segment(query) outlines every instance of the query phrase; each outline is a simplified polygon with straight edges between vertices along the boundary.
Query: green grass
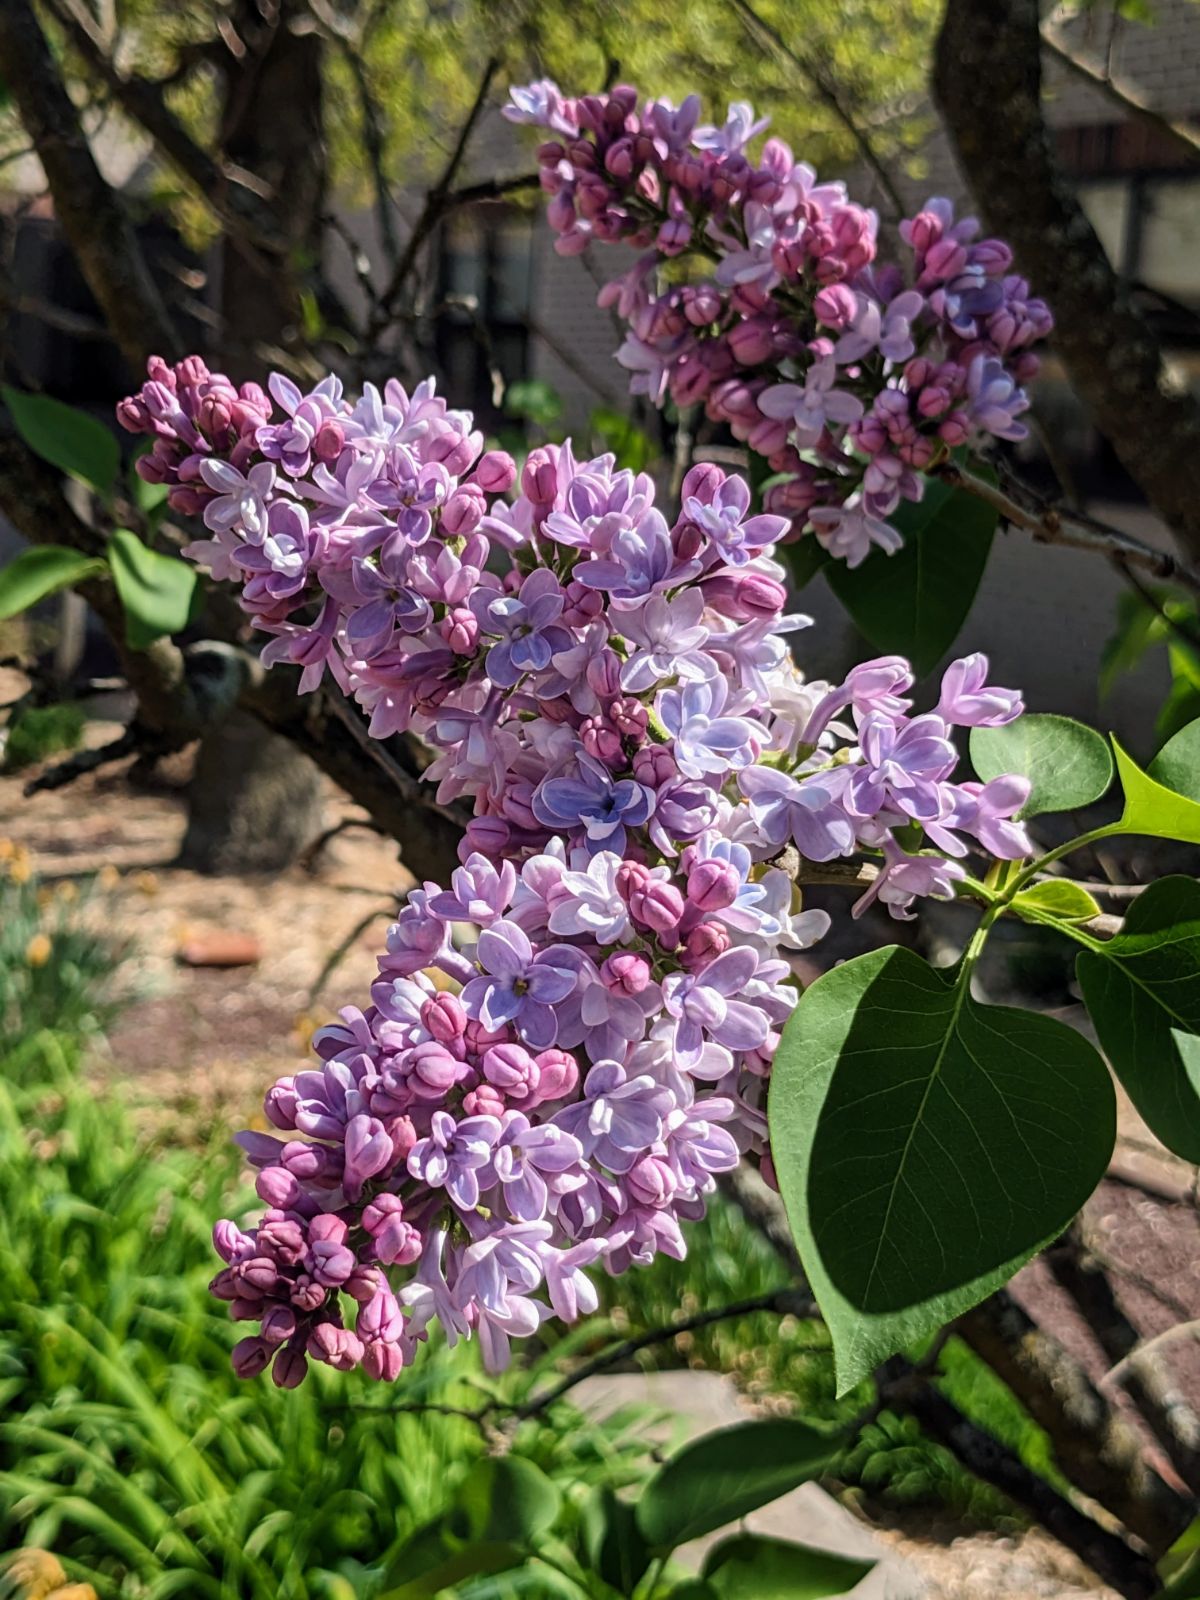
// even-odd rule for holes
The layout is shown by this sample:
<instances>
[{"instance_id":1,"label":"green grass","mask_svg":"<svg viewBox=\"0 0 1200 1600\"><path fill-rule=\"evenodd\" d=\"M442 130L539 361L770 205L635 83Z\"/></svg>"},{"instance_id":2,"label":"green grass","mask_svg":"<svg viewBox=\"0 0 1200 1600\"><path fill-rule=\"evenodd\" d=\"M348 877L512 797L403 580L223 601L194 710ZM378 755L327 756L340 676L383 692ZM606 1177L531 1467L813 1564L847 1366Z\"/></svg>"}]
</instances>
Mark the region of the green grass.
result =
<instances>
[{"instance_id":1,"label":"green grass","mask_svg":"<svg viewBox=\"0 0 1200 1600\"><path fill-rule=\"evenodd\" d=\"M498 1382L481 1375L473 1346L431 1347L393 1389L316 1367L301 1390L282 1395L265 1379L239 1383L227 1359L240 1330L209 1295L212 1220L258 1209L225 1131L205 1148L178 1148L167 1125L151 1138L136 1133L123 1099L97 1096L80 1072L85 1048L112 1010L121 952L96 937L96 901L48 896L19 869L0 883L0 998L0 1126L0 1551L30 1544L53 1550L74 1579L93 1582L101 1600L164 1600L174 1594L228 1600L367 1600L377 1588L372 1570L450 1502L458 1482L495 1441L471 1421L422 1407L475 1407L486 1393L517 1399L611 1339L781 1287L786 1272L773 1250L722 1198L688 1232L689 1256L600 1281L605 1313L562 1336ZM731 1373L749 1393L813 1419L848 1420L869 1401L869 1386L837 1402L828 1337L820 1324L761 1312L677 1338L640 1359ZM842 1481L895 1504L946 1508L978 1522L1011 1523L1011 1508L922 1435L912 1419L883 1415L865 1431L839 1467ZM636 1482L649 1468L636 1414L600 1428L563 1405L519 1431L515 1447L558 1480L576 1507L587 1484ZM941 1354L942 1385L952 1400L1052 1481L1058 1481L1047 1441L1001 1382L957 1340Z\"/></svg>"},{"instance_id":2,"label":"green grass","mask_svg":"<svg viewBox=\"0 0 1200 1600\"><path fill-rule=\"evenodd\" d=\"M13 717L5 731L2 766L6 772L15 772L42 761L53 755L77 749L82 741L85 719L82 708L74 702L63 702L42 707L28 706Z\"/></svg>"}]
</instances>

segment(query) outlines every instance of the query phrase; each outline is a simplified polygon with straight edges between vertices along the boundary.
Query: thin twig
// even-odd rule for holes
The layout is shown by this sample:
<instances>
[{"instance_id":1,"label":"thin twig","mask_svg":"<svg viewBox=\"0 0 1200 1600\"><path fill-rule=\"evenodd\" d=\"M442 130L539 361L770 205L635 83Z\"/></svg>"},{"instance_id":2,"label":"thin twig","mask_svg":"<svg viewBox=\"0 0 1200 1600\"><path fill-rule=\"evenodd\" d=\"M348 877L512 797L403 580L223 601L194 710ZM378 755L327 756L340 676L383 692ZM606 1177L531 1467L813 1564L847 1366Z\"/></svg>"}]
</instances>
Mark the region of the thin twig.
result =
<instances>
[{"instance_id":1,"label":"thin twig","mask_svg":"<svg viewBox=\"0 0 1200 1600\"><path fill-rule=\"evenodd\" d=\"M398 300L423 246L444 214L447 200L477 124L485 108L492 84L500 65L499 57L491 57L487 62L473 103L460 129L455 145L439 179L428 192L424 205L402 253L397 261L390 280L381 298L379 315L385 322ZM372 328L372 335L381 329L377 326Z\"/></svg>"},{"instance_id":2,"label":"thin twig","mask_svg":"<svg viewBox=\"0 0 1200 1600\"><path fill-rule=\"evenodd\" d=\"M888 200L894 219L902 217L905 211L904 201L893 178L831 78L825 64L810 56L803 56L788 43L774 26L764 18L745 0L733 0L733 5L749 31L758 35L796 67L817 95L834 114L850 135L863 159L873 172Z\"/></svg>"},{"instance_id":3,"label":"thin twig","mask_svg":"<svg viewBox=\"0 0 1200 1600\"><path fill-rule=\"evenodd\" d=\"M816 1302L808 1290L785 1285L768 1293L716 1308L697 1313L674 1324L658 1327L623 1341L575 1368L555 1385L510 1410L515 1421L523 1421L545 1410L585 1380L624 1362L646 1349L720 1322L761 1312L769 1312L806 1318L818 1316Z\"/></svg>"},{"instance_id":4,"label":"thin twig","mask_svg":"<svg viewBox=\"0 0 1200 1600\"><path fill-rule=\"evenodd\" d=\"M1111 559L1124 561L1150 572L1157 577L1177 582L1200 593L1200 573L1194 567L1167 551L1156 548L1129 534L1086 515L1044 506L1034 509L1020 503L1000 487L974 475L956 463L948 462L932 470L935 476L952 486L962 488L996 508L1010 524L1027 532L1039 543L1061 545L1101 554Z\"/></svg>"}]
</instances>

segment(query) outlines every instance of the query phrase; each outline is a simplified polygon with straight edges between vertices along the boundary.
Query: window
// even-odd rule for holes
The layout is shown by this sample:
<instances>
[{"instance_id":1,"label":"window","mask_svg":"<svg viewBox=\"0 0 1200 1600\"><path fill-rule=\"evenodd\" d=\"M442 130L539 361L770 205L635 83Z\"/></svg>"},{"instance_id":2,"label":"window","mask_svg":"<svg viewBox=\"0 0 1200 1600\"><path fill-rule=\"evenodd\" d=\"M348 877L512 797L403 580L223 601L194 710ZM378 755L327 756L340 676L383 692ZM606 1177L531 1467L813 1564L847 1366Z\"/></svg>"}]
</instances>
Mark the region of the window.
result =
<instances>
[{"instance_id":1,"label":"window","mask_svg":"<svg viewBox=\"0 0 1200 1600\"><path fill-rule=\"evenodd\" d=\"M494 377L498 371L506 385L526 375L529 338L527 319L530 304L532 229L527 219L492 206L454 217L443 232L440 262L436 345L448 392L470 406L484 425L498 421Z\"/></svg>"}]
</instances>

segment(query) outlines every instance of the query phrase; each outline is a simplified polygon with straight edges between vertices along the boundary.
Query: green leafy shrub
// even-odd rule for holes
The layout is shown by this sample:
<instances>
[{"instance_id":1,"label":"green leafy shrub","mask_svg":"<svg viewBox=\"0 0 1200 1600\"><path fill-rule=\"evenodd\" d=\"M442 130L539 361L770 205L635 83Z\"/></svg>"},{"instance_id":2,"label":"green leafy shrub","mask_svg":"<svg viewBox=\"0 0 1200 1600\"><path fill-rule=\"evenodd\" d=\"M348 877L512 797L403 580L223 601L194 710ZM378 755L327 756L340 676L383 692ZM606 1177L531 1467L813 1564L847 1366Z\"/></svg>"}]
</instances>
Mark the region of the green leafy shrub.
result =
<instances>
[{"instance_id":1,"label":"green leafy shrub","mask_svg":"<svg viewBox=\"0 0 1200 1600\"><path fill-rule=\"evenodd\" d=\"M78 748L82 738L85 719L81 708L73 701L43 706L30 706L16 714L7 729L3 747L3 769L8 772L16 772L56 754Z\"/></svg>"}]
</instances>

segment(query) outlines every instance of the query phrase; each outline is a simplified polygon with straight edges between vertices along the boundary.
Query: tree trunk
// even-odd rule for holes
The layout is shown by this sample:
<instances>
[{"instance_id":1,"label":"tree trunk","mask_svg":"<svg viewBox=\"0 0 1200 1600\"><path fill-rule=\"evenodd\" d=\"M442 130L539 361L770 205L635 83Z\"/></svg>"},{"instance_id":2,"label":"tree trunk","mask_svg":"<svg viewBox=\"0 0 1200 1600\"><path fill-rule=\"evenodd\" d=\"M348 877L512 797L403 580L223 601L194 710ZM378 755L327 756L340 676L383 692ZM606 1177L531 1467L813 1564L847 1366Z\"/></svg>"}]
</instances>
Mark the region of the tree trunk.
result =
<instances>
[{"instance_id":1,"label":"tree trunk","mask_svg":"<svg viewBox=\"0 0 1200 1600\"><path fill-rule=\"evenodd\" d=\"M288 867L322 828L321 779L313 762L282 737L268 732L248 714L236 710L201 742L194 778L188 790L188 822L178 864L211 873L274 872Z\"/></svg>"},{"instance_id":2,"label":"tree trunk","mask_svg":"<svg viewBox=\"0 0 1200 1600\"><path fill-rule=\"evenodd\" d=\"M1079 397L1188 560L1200 560L1200 407L1108 261L1103 248L1058 163L1042 112L1040 12L1038 0L947 0L935 55L932 89L975 198L989 226L1014 246L1017 262L1056 316L1053 344Z\"/></svg>"},{"instance_id":3,"label":"tree trunk","mask_svg":"<svg viewBox=\"0 0 1200 1600\"><path fill-rule=\"evenodd\" d=\"M246 52L227 78L221 123L223 154L270 186L278 230L289 246L287 255L268 256L227 235L220 246L220 366L238 381L277 363L272 352L292 346L301 313L301 270L319 262L325 183L325 155L322 116L321 36L315 30L292 30L301 9L290 3L245 0L234 8L233 21ZM279 870L289 865L322 829L321 776L308 757L237 712L203 740L188 798L188 824L180 860L200 870L234 872Z\"/></svg>"}]
</instances>

